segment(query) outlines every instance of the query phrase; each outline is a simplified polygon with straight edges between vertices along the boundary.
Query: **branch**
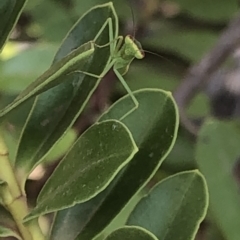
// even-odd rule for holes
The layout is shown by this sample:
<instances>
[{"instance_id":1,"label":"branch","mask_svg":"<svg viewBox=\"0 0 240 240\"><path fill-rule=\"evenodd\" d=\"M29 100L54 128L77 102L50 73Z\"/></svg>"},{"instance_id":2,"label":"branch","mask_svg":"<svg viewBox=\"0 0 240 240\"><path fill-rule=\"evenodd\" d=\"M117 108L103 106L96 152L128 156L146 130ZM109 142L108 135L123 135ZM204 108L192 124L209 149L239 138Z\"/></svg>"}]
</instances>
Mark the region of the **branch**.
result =
<instances>
[{"instance_id":1,"label":"branch","mask_svg":"<svg viewBox=\"0 0 240 240\"><path fill-rule=\"evenodd\" d=\"M191 133L196 134L198 129L188 118L186 114L185 109L190 102L196 94L201 88L205 86L211 74L218 70L221 65L240 43L240 14L230 22L228 26L222 34L219 39L214 48L197 64L191 67L184 79L176 91L175 90L174 96L179 108L181 122L185 128L191 132Z\"/></svg>"}]
</instances>

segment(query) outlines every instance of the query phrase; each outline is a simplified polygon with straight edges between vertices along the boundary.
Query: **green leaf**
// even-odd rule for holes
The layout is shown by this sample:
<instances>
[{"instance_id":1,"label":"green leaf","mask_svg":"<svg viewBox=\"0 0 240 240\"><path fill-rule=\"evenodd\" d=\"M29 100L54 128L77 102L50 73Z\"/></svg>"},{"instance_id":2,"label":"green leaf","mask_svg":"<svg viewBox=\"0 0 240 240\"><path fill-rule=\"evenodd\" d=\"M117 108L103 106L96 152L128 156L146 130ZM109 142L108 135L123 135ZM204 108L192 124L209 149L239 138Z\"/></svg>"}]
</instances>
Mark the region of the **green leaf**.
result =
<instances>
[{"instance_id":1,"label":"green leaf","mask_svg":"<svg viewBox=\"0 0 240 240\"><path fill-rule=\"evenodd\" d=\"M55 1L43 0L39 1L33 0L28 2L30 3L26 6L27 10L31 12L32 21L35 23L32 27L32 30L35 35L40 35L42 39L52 42L51 41L59 42L64 36L67 33L73 22L73 19L77 19L73 15L71 9L73 7L67 7L63 2Z\"/></svg>"},{"instance_id":2,"label":"green leaf","mask_svg":"<svg viewBox=\"0 0 240 240\"><path fill-rule=\"evenodd\" d=\"M208 184L210 199L210 211L215 222L224 235L225 239L234 240L239 239L240 233L240 219L239 215L240 211L240 205L239 186L234 178L233 173L234 165L240 155L240 150L239 146L240 140L240 131L234 123L214 120L210 120L204 124L199 134L196 151L196 158L199 168L204 175Z\"/></svg>"},{"instance_id":3,"label":"green leaf","mask_svg":"<svg viewBox=\"0 0 240 240\"><path fill-rule=\"evenodd\" d=\"M187 113L189 117L196 118L200 118L211 114L210 111L210 103L209 98L206 94L202 93L198 93L193 99L187 110Z\"/></svg>"},{"instance_id":4,"label":"green leaf","mask_svg":"<svg viewBox=\"0 0 240 240\"><path fill-rule=\"evenodd\" d=\"M117 13L119 19L121 23L126 23L126 21L133 21L133 15L131 11L131 7L132 8L129 4L128 0L120 0L122 1L116 0L111 0ZM73 0L74 4L74 9L72 9L76 16L82 15L85 12L90 8L99 4L103 4L104 3L109 2L109 0L89 0L84 2L84 4L82 4L82 2L78 0ZM137 18L138 16L136 12L134 12L134 18L136 21L137 24ZM133 31L129 32L128 33L133 35Z\"/></svg>"},{"instance_id":5,"label":"green leaf","mask_svg":"<svg viewBox=\"0 0 240 240\"><path fill-rule=\"evenodd\" d=\"M30 111L33 103L34 102L34 98L32 99L30 99L24 103L20 105L19 106L17 111L11 111L8 115L7 113L7 118L5 122L3 117L2 119L0 116L0 124L4 125L4 122L9 124L12 125L17 128L18 131L20 131L19 136L20 138L21 132L24 126ZM16 95L12 96L6 95L3 94L1 99L2 101L0 104L1 106L5 106L10 103L15 99ZM17 146L19 144L18 140L17 142ZM15 161L15 157L13 160Z\"/></svg>"},{"instance_id":6,"label":"green leaf","mask_svg":"<svg viewBox=\"0 0 240 240\"><path fill-rule=\"evenodd\" d=\"M158 88L162 89L166 91L172 91L178 86L180 78L180 71L176 71L180 69L178 69L174 67L170 64L164 60L160 62L147 61L147 59L142 60L144 61L136 61L132 63L130 68L125 78L131 90L138 90L144 88ZM123 92L125 92L125 88L124 90L121 84L120 87L122 88ZM159 68L159 64L161 64L161 68ZM146 77L148 78L146 82Z\"/></svg>"},{"instance_id":7,"label":"green leaf","mask_svg":"<svg viewBox=\"0 0 240 240\"><path fill-rule=\"evenodd\" d=\"M17 94L21 91L35 79L48 69L50 64L57 49L55 45L49 44L41 44L43 43L32 46L32 47L20 52L15 56L1 63L1 69L0 73L1 81L0 90L5 93L10 94Z\"/></svg>"},{"instance_id":8,"label":"green leaf","mask_svg":"<svg viewBox=\"0 0 240 240\"><path fill-rule=\"evenodd\" d=\"M180 7L182 12L190 15L193 17L203 20L207 21L222 22L227 21L232 18L232 17L237 11L239 6L239 2L236 0L223 1L219 2L218 0L206 0L202 1L182 0L175 0L175 1Z\"/></svg>"},{"instance_id":9,"label":"green leaf","mask_svg":"<svg viewBox=\"0 0 240 240\"><path fill-rule=\"evenodd\" d=\"M154 36L150 37L146 37L142 39L142 44L147 46L149 48L159 49L163 49L166 51L172 52L174 55L178 55L184 58L189 59L193 62L199 61L203 56L215 43L218 38L218 34L212 31L206 30L202 30L190 29L186 29L178 25L172 26L166 26L165 32L161 27L154 32Z\"/></svg>"},{"instance_id":10,"label":"green leaf","mask_svg":"<svg viewBox=\"0 0 240 240\"><path fill-rule=\"evenodd\" d=\"M26 0L1 0L0 3L0 14L1 18L0 25L0 53L9 36L11 31L15 25L17 21L26 2Z\"/></svg>"},{"instance_id":11,"label":"green leaf","mask_svg":"<svg viewBox=\"0 0 240 240\"><path fill-rule=\"evenodd\" d=\"M211 222L206 230L205 237L206 240L226 240L222 235L222 234L217 227L213 221L211 225Z\"/></svg>"},{"instance_id":12,"label":"green leaf","mask_svg":"<svg viewBox=\"0 0 240 240\"><path fill-rule=\"evenodd\" d=\"M21 139L16 159L16 166L22 177L22 187L27 176L32 169L40 162L63 135L71 126L84 108L91 95L98 85L101 79L98 79L75 72L67 76L63 79L63 83L41 94L37 97L24 129ZM89 41L93 40L108 17L112 18L114 23L118 23L112 4L108 4L100 5L90 10L78 21L66 37L63 43L55 57L54 62L56 62L68 55L73 49ZM109 52L109 48L97 48L94 52L93 58L90 65L85 70L95 74L101 74L106 65L110 56ZM109 41L108 27L106 28L97 40L97 44L101 45ZM95 24L93 25L93 20L94 18Z\"/></svg>"},{"instance_id":13,"label":"green leaf","mask_svg":"<svg viewBox=\"0 0 240 240\"><path fill-rule=\"evenodd\" d=\"M78 136L77 135L78 133L73 129L69 129L67 132L60 141L59 140L55 146L51 149L49 153L46 157L44 161L45 163L48 162L48 163L54 161L55 161L61 157L69 150L76 140Z\"/></svg>"},{"instance_id":14,"label":"green leaf","mask_svg":"<svg viewBox=\"0 0 240 240\"><path fill-rule=\"evenodd\" d=\"M77 141L58 166L41 191L37 200L37 205L33 211L28 216L25 220L29 220L43 214L63 209L88 200L92 198L105 189L116 175L132 158L137 151L137 148L129 131L121 122L114 120L110 120L104 122L98 123L89 128Z\"/></svg>"},{"instance_id":15,"label":"green leaf","mask_svg":"<svg viewBox=\"0 0 240 240\"><path fill-rule=\"evenodd\" d=\"M29 99L45 91L54 87L62 82L64 78L65 78L73 72L79 69L84 70L84 69L91 59L94 52L94 44L91 42L87 42L63 58L59 61L54 64L43 74L22 91L14 101L1 110L0 117L5 115Z\"/></svg>"},{"instance_id":16,"label":"green leaf","mask_svg":"<svg viewBox=\"0 0 240 240\"><path fill-rule=\"evenodd\" d=\"M106 237L105 240L143 240L158 240L156 236L155 236L150 232L143 228L135 226L126 226L116 230Z\"/></svg>"},{"instance_id":17,"label":"green leaf","mask_svg":"<svg viewBox=\"0 0 240 240\"><path fill-rule=\"evenodd\" d=\"M131 132L139 150L138 152L127 166L101 195L96 200L95 198L86 203L77 205L75 208L67 210L63 212L60 211L55 218L58 223L58 227L53 227L52 236L56 235L61 238L53 238L62 240L61 235L63 224L67 219L71 222L72 217L78 222L78 229L73 226L76 235L77 229L79 234L77 239L86 240L91 239L102 231L122 209L129 201L148 181L157 170L173 146L175 141L178 128L178 112L174 101L170 93L156 89L146 89L133 92L139 103L139 108L122 120ZM111 119L119 119L133 106L131 98L124 97L111 107L111 109L100 118L100 121ZM72 231L72 226L68 225L69 229L63 228L68 232Z\"/></svg>"},{"instance_id":18,"label":"green leaf","mask_svg":"<svg viewBox=\"0 0 240 240\"><path fill-rule=\"evenodd\" d=\"M106 196L109 191L108 192L109 187L106 189L97 195L97 196L90 200L86 202L79 204L76 205L70 208L62 210L57 212L51 231L51 235L49 239L54 240L74 240L78 234L83 229L85 225L91 218L97 208L98 208L102 201ZM112 182L110 186L113 184Z\"/></svg>"},{"instance_id":19,"label":"green leaf","mask_svg":"<svg viewBox=\"0 0 240 240\"><path fill-rule=\"evenodd\" d=\"M205 217L208 204L208 197L207 186L204 177L197 171L188 171L179 173L165 179L159 183L152 189L148 195L139 202L131 214L127 222L127 225L136 225L145 228L157 236L160 240L168 240L177 239L192 240L194 239L201 222Z\"/></svg>"},{"instance_id":20,"label":"green leaf","mask_svg":"<svg viewBox=\"0 0 240 240\"><path fill-rule=\"evenodd\" d=\"M184 131L186 130L182 128L180 128L178 132L177 138L174 146L172 150L169 154L166 159L163 163L161 167L161 169L167 171L167 172L176 173L182 171L184 171L196 169L195 153L194 148L195 144L189 136L188 132Z\"/></svg>"}]
</instances>

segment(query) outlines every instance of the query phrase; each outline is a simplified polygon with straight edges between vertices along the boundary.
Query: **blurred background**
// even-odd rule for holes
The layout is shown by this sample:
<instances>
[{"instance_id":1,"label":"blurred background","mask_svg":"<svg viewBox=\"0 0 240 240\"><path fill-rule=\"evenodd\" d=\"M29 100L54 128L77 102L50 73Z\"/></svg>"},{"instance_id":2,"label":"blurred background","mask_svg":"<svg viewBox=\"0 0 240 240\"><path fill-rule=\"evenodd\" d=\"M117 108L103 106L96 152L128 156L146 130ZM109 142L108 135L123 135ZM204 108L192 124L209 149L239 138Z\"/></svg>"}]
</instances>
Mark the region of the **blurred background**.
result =
<instances>
[{"instance_id":1,"label":"blurred background","mask_svg":"<svg viewBox=\"0 0 240 240\"><path fill-rule=\"evenodd\" d=\"M234 0L118 0L113 1L120 20L120 34L124 36L128 34L132 35L140 42L146 52L144 60L135 60L130 67L129 71L124 77L132 90L143 88L160 88L174 93L179 91L190 68L199 63L216 45L223 33L227 31L230 23L239 14L239 2ZM81 15L91 7L109 1L101 0L29 0L13 32L0 57L0 104L1 108L15 98L20 91L33 81L50 66L54 56L64 37ZM221 119L237 119L240 114L240 48L236 45L232 52L226 56L219 66L215 66L215 70L203 81L198 84L199 91L192 97L190 103L185 110L188 119L197 126L200 126L203 120L212 116ZM61 156L72 143L76 137L92 124L105 108L120 97L126 94L123 88L111 71L101 83L91 100L88 110L81 115L75 124L62 141L49 155L44 167L31 175L27 189L29 197L34 202L37 195L43 184L56 166ZM173 150L167 158L155 178L159 179L177 172L196 168L194 149L196 137L184 124L179 127L179 134ZM11 115L3 127L10 150L12 158L15 153L20 132L28 113L31 103L27 103L17 115ZM207 234L216 234L217 238L207 238L205 229L209 225L204 223L197 239L223 239L217 228L210 228L212 232ZM190 97L183 94L183 98ZM235 30L240 32L240 28Z\"/></svg>"}]
</instances>

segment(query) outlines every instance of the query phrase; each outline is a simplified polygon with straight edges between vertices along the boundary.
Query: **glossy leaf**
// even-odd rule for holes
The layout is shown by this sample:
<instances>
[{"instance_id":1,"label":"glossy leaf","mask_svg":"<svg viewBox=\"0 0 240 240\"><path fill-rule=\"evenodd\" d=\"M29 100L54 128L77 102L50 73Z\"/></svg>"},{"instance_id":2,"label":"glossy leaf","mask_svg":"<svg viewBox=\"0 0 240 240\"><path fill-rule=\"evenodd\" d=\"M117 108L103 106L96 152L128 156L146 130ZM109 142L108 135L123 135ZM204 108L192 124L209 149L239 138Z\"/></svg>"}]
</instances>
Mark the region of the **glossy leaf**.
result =
<instances>
[{"instance_id":1,"label":"glossy leaf","mask_svg":"<svg viewBox=\"0 0 240 240\"><path fill-rule=\"evenodd\" d=\"M134 226L128 227L130 226L126 226L116 230L106 237L105 240L143 240L158 240L156 236L155 236L150 232L145 229L140 227Z\"/></svg>"},{"instance_id":2,"label":"glossy leaf","mask_svg":"<svg viewBox=\"0 0 240 240\"><path fill-rule=\"evenodd\" d=\"M223 122L215 120L210 120L204 124L199 134L196 151L196 158L199 168L205 177L209 188L210 202L210 211L215 222L224 235L225 239L231 240L235 240L239 239L240 233L240 216L239 218L240 210L240 205L239 186L234 178L233 171L235 162L239 159L240 153L239 143L240 141L240 130L232 122Z\"/></svg>"},{"instance_id":3,"label":"glossy leaf","mask_svg":"<svg viewBox=\"0 0 240 240\"><path fill-rule=\"evenodd\" d=\"M106 189L97 195L97 196L90 200L86 202L79 204L76 205L70 208L62 210L57 212L51 231L51 234L50 239L53 240L63 240L67 239L70 240L74 240L79 233L83 229L85 225L91 217L94 212L101 204L103 200L109 192L109 187ZM114 183L113 182L109 184L111 185L110 186Z\"/></svg>"},{"instance_id":4,"label":"glossy leaf","mask_svg":"<svg viewBox=\"0 0 240 240\"><path fill-rule=\"evenodd\" d=\"M26 2L26 0L1 0L0 3L0 14L1 18L0 25L0 53L4 45L8 38L11 31L15 25L17 21Z\"/></svg>"},{"instance_id":5,"label":"glossy leaf","mask_svg":"<svg viewBox=\"0 0 240 240\"><path fill-rule=\"evenodd\" d=\"M77 205L75 208L67 210L61 213L61 211L57 214L56 219L58 226L53 228L51 237L57 235L62 240L60 232L66 219L71 221L71 217L79 220L79 229L73 228L76 232L80 233L77 239L86 240L91 239L102 231L122 209L128 202L146 183L156 171L173 146L175 141L178 127L178 113L173 99L170 93L156 89L143 89L134 93L139 102L139 108L122 120L131 132L139 150L138 152L127 166L101 195L98 199L93 199L86 203ZM131 98L124 97L111 107L112 108L100 118L100 122L107 119L120 119L133 105ZM70 225L67 233L72 231Z\"/></svg>"},{"instance_id":6,"label":"glossy leaf","mask_svg":"<svg viewBox=\"0 0 240 240\"><path fill-rule=\"evenodd\" d=\"M180 128L178 132L177 138L174 146L172 150L169 154L166 159L163 163L161 167L161 169L167 172L172 173L178 173L176 172L191 170L196 169L195 153L194 148L195 144L189 136L188 132L184 131L186 130L182 128Z\"/></svg>"},{"instance_id":7,"label":"glossy leaf","mask_svg":"<svg viewBox=\"0 0 240 240\"><path fill-rule=\"evenodd\" d=\"M114 120L97 123L87 130L77 141L58 166L41 191L37 200L37 205L27 218L29 220L43 214L67 208L81 202L85 202L93 197L106 188L119 171L129 162L137 151L137 148L129 131L121 122Z\"/></svg>"},{"instance_id":8,"label":"glossy leaf","mask_svg":"<svg viewBox=\"0 0 240 240\"><path fill-rule=\"evenodd\" d=\"M16 159L16 166L22 178L22 186L29 173L45 156L75 121L85 106L91 95L96 88L101 79L91 77L75 72L59 80L65 81L63 83L43 93L37 97L24 129L21 139ZM73 49L85 43L94 39L104 23L109 17L113 19L113 23L118 23L112 4L108 4L100 5L88 11L75 25L66 37L55 57L54 62L56 62L68 55ZM109 51L109 47L104 48L96 48L91 62L85 70L95 74L100 74L104 69L110 56ZM96 42L101 45L109 41L108 27L105 29ZM93 26L93 18L95 23Z\"/></svg>"},{"instance_id":9,"label":"glossy leaf","mask_svg":"<svg viewBox=\"0 0 240 240\"><path fill-rule=\"evenodd\" d=\"M188 240L192 240L194 239L201 222L205 217L208 204L208 195L206 183L204 177L197 171L190 171L186 172L182 172L165 179L156 185L150 192L150 193L139 202L131 214L127 222L127 225L134 225L141 226L156 235L159 239L164 240L181 239Z\"/></svg>"}]
</instances>

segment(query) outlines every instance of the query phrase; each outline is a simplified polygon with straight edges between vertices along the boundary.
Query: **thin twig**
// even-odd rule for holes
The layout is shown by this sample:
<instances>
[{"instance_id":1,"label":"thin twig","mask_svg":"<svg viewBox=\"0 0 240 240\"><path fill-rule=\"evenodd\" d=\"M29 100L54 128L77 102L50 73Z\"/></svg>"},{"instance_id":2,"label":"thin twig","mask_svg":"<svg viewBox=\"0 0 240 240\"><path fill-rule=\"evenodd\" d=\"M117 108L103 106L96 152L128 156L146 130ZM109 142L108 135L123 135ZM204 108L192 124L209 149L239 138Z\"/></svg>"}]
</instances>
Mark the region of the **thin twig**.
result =
<instances>
[{"instance_id":1,"label":"thin twig","mask_svg":"<svg viewBox=\"0 0 240 240\"><path fill-rule=\"evenodd\" d=\"M211 51L198 63L192 67L191 67L186 76L174 94L175 99L178 105L180 114L181 122L185 128L194 134L197 134L197 128L189 119L186 114L185 109L190 102L196 94L201 88L205 86L211 74L218 70L221 65L240 43L240 14L232 20L229 24L227 28L223 32L218 41Z\"/></svg>"}]
</instances>

